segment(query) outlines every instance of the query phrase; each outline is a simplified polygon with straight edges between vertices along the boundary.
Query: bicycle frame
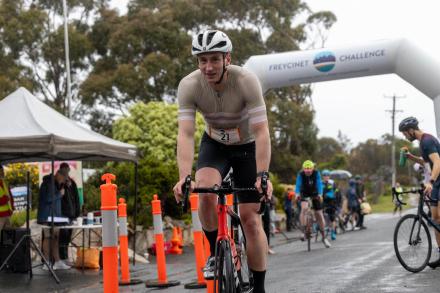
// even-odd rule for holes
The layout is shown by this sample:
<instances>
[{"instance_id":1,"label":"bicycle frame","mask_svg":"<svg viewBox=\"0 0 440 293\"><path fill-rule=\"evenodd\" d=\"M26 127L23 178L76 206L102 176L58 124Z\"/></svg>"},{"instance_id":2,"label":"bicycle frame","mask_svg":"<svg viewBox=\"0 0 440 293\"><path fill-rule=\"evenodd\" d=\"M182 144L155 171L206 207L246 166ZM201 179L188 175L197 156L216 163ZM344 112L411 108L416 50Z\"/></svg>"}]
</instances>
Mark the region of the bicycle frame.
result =
<instances>
[{"instance_id":1,"label":"bicycle frame","mask_svg":"<svg viewBox=\"0 0 440 293\"><path fill-rule=\"evenodd\" d=\"M237 272L242 268L241 260L238 255L235 241L239 241L238 236L238 224L242 228L240 219L237 213L234 212L231 208L226 205L226 195L232 193L243 191L256 191L256 188L234 188L232 180L229 182L223 182L221 186L215 185L211 188L196 188L192 191L195 193L209 193L218 195L217 209L218 223L218 233L216 242L215 253L216 257L218 254L218 244L224 241L230 246L235 278L237 281ZM185 180L185 184L181 187L184 194L183 208L184 212L187 207L187 200L191 183L191 179L189 175ZM267 177L262 178L262 186L263 190L267 190ZM231 215L231 229L229 233L228 229L227 220L227 215ZM265 205L265 201L262 201L260 207L259 213L263 212ZM234 205L237 211L238 209L238 200L234 198ZM234 242L234 226L237 231L237 238ZM214 284L214 291L216 291L217 284L215 280ZM218 281L218 275L213 278ZM215 266L217 269L217 260Z\"/></svg>"}]
</instances>

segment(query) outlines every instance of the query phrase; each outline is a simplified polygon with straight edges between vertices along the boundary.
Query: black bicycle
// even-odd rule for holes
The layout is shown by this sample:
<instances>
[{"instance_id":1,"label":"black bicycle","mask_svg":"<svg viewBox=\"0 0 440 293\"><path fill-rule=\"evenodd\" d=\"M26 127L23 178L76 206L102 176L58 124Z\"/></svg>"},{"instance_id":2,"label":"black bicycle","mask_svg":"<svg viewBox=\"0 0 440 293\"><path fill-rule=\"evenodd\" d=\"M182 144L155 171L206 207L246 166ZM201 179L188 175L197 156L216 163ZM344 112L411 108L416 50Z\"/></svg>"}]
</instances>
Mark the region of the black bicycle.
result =
<instances>
[{"instance_id":1,"label":"black bicycle","mask_svg":"<svg viewBox=\"0 0 440 293\"><path fill-rule=\"evenodd\" d=\"M406 205L406 203L401 201L398 195L413 193L419 193L419 198L418 205L416 214L408 214L402 217L398 222L394 231L394 249L397 257L401 265L407 270L414 273L422 271L427 265L430 259L432 246L431 237L427 223L428 223L440 233L440 226L432 220L424 210L425 205L429 208L432 201L430 197L424 194L424 185L422 184L420 188L408 190L409 191L397 192L393 187L392 191L393 195L401 205Z\"/></svg>"},{"instance_id":2,"label":"black bicycle","mask_svg":"<svg viewBox=\"0 0 440 293\"><path fill-rule=\"evenodd\" d=\"M217 207L218 219L218 235L215 250L214 283L214 292L225 293L236 293L247 292L252 286L252 276L247 264L246 251L246 239L239 215L236 211L238 210L238 202L234 198L234 207L235 211L226 205L226 195L246 191L257 191L256 188L235 188L232 180L223 180L221 187L217 185L207 188L196 188L191 192L198 193L213 193L218 195L218 203ZM182 188L184 197L183 204L183 209L185 213L188 205L188 199L191 182L191 177L188 176ZM265 195L267 188L267 177L263 175L262 179L262 188ZM264 210L266 203L262 200L259 211L260 215ZM229 231L227 224L227 215L231 216L231 226Z\"/></svg>"}]
</instances>

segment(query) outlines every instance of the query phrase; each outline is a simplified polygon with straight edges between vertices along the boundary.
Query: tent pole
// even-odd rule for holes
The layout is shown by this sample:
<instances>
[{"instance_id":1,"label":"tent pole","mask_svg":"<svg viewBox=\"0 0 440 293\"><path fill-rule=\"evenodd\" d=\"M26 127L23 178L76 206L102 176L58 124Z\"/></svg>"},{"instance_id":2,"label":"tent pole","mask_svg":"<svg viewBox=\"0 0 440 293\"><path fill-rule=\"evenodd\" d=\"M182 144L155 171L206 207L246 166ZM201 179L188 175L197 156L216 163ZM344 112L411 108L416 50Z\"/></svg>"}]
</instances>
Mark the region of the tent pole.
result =
<instances>
[{"instance_id":1,"label":"tent pole","mask_svg":"<svg viewBox=\"0 0 440 293\"><path fill-rule=\"evenodd\" d=\"M53 250L52 244L52 240L54 236L54 219L55 199L55 188L54 167L54 159L52 156L51 163L51 186L50 190L51 196L51 226L50 230L49 249L49 263L53 265L53 255L52 248Z\"/></svg>"},{"instance_id":2,"label":"tent pole","mask_svg":"<svg viewBox=\"0 0 440 293\"><path fill-rule=\"evenodd\" d=\"M135 162L134 179L135 183L134 190L134 197L135 195L134 204L134 220L133 218L134 226L134 230L133 249L133 265L135 265L136 248L136 244L137 224L137 218L138 198L138 193L137 195L138 187L138 164L139 163Z\"/></svg>"}]
</instances>

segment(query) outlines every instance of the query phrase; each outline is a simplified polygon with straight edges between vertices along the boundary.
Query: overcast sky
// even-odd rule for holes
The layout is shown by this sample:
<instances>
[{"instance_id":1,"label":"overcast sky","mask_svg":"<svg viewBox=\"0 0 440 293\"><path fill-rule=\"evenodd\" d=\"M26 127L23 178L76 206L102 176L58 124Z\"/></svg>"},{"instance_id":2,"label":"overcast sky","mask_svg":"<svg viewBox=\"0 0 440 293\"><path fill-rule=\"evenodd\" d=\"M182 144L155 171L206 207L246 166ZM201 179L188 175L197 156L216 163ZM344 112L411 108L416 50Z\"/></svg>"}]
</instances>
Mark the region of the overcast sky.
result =
<instances>
[{"instance_id":1,"label":"overcast sky","mask_svg":"<svg viewBox=\"0 0 440 293\"><path fill-rule=\"evenodd\" d=\"M316 113L315 121L319 129L319 137L325 136L336 137L339 129L350 138L355 145L370 138L378 138L385 133L391 133L391 122L390 113L384 111L392 108L392 100L383 97L393 95L406 97L397 101L397 109L404 111L397 114L397 123L406 116L415 116L421 121L420 125L423 130L435 134L435 125L433 105L432 100L427 97L405 81L395 75L385 75L316 83L313 86L313 102ZM326 44L328 48L346 46L382 39L407 38L439 61L440 43L439 37L440 29L440 0L420 0L416 1L402 0L304 0L313 11L330 10L337 16L338 20L330 31ZM129 1L121 0L113 0L113 6L117 6L124 14L124 5Z\"/></svg>"}]
</instances>

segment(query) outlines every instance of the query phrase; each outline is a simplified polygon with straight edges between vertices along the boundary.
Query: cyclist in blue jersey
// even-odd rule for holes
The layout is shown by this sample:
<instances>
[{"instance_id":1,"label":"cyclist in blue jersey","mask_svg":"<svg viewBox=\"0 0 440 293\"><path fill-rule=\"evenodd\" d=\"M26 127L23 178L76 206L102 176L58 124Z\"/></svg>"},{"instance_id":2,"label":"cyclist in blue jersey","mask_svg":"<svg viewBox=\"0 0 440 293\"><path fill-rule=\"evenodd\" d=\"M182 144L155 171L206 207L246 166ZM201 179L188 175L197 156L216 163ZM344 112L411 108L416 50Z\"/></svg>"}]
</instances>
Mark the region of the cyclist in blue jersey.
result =
<instances>
[{"instance_id":1,"label":"cyclist in blue jersey","mask_svg":"<svg viewBox=\"0 0 440 293\"><path fill-rule=\"evenodd\" d=\"M439 200L440 186L440 144L437 138L420 130L418 126L418 120L414 117L409 117L402 120L399 125L399 131L410 141L418 140L421 153L421 157L411 154L407 148L407 158L422 165L426 162L431 166L431 176L428 182L425 183L425 194L431 196L431 211L433 220L437 223L440 223L440 209L438 204ZM440 234L435 230L436 239L438 246L438 252L437 259L427 265L431 267L436 267L440 266Z\"/></svg>"},{"instance_id":2,"label":"cyclist in blue jersey","mask_svg":"<svg viewBox=\"0 0 440 293\"><path fill-rule=\"evenodd\" d=\"M298 173L296 181L296 193L301 199L301 208L300 221L303 228L305 227L306 223L306 213L309 209L308 200L310 197L312 200L312 209L314 210L316 218L318 222L324 245L325 245L328 249L331 245L329 241L325 236L324 226L324 218L322 208L322 204L323 200L322 196L323 192L323 189L320 172L314 169L314 162L308 160L303 163L302 167L302 171ZM304 234L302 238L303 239L305 238Z\"/></svg>"},{"instance_id":3,"label":"cyclist in blue jersey","mask_svg":"<svg viewBox=\"0 0 440 293\"><path fill-rule=\"evenodd\" d=\"M331 229L331 239L336 241L336 212L337 208L336 201L336 187L334 181L330 179L330 170L322 170L323 182L323 200L324 198L323 204L324 210L327 214L329 218Z\"/></svg>"}]
</instances>

